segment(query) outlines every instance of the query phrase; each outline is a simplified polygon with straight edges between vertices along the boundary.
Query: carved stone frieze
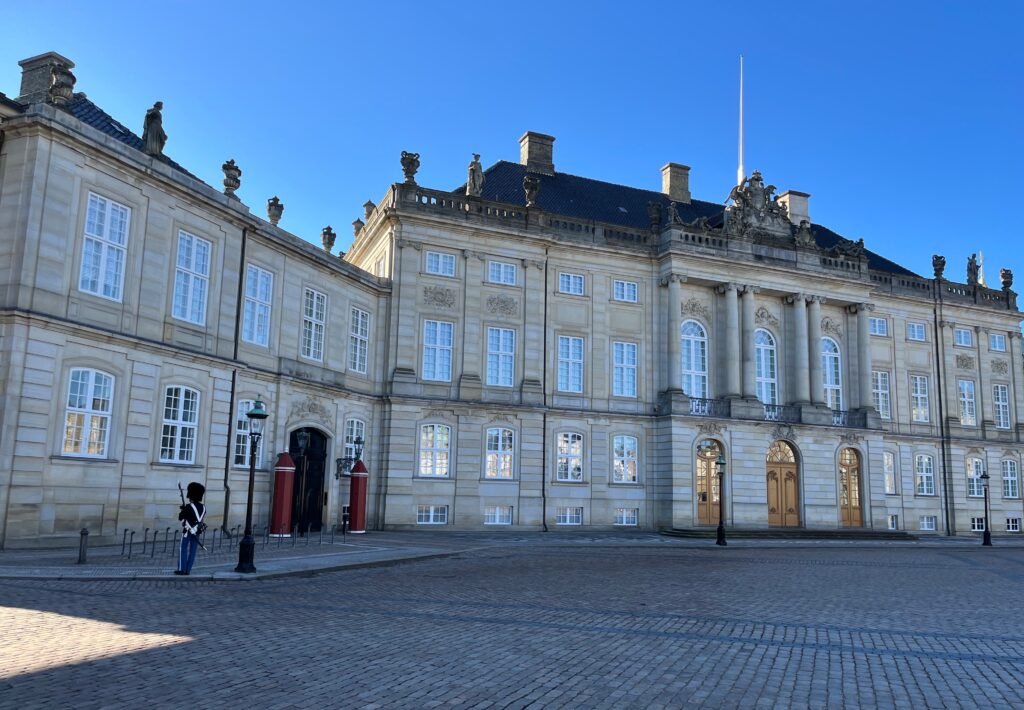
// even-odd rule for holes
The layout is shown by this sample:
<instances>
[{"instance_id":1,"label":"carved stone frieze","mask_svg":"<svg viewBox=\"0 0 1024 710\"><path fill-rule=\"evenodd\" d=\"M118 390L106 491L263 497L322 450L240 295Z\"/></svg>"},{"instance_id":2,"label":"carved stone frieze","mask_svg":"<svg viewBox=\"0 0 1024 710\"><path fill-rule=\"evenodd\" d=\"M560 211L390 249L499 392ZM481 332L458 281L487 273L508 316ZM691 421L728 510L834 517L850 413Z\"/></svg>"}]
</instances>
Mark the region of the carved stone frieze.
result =
<instances>
[{"instance_id":1,"label":"carved stone frieze","mask_svg":"<svg viewBox=\"0 0 1024 710\"><path fill-rule=\"evenodd\" d=\"M332 427L332 418L325 405L317 399L311 396L307 396L305 400L295 403L292 407L288 417L288 422L297 422L312 419L318 421L326 427Z\"/></svg>"},{"instance_id":2,"label":"carved stone frieze","mask_svg":"<svg viewBox=\"0 0 1024 710\"><path fill-rule=\"evenodd\" d=\"M680 308L681 316L697 316L702 317L706 321L710 321L711 317L709 308L703 303L692 297L680 304Z\"/></svg>"},{"instance_id":3,"label":"carved stone frieze","mask_svg":"<svg viewBox=\"0 0 1024 710\"><path fill-rule=\"evenodd\" d=\"M778 319L764 306L760 306L755 312L755 321L760 325L768 325L776 328L779 324Z\"/></svg>"},{"instance_id":4,"label":"carved stone frieze","mask_svg":"<svg viewBox=\"0 0 1024 710\"><path fill-rule=\"evenodd\" d=\"M425 305L448 309L453 308L455 304L456 298L455 292L449 288L430 286L423 287L423 301Z\"/></svg>"},{"instance_id":5,"label":"carved stone frieze","mask_svg":"<svg viewBox=\"0 0 1024 710\"><path fill-rule=\"evenodd\" d=\"M723 432L722 426L715 422L703 422L698 428L698 436L721 436Z\"/></svg>"},{"instance_id":6,"label":"carved stone frieze","mask_svg":"<svg viewBox=\"0 0 1024 710\"><path fill-rule=\"evenodd\" d=\"M863 439L862 437L856 434L852 433L844 433L840 438L840 442L851 445L855 445L861 442Z\"/></svg>"},{"instance_id":7,"label":"carved stone frieze","mask_svg":"<svg viewBox=\"0 0 1024 710\"><path fill-rule=\"evenodd\" d=\"M961 354L957 354L956 359L956 367L962 369L973 369L975 366L975 360L972 356Z\"/></svg>"},{"instance_id":8,"label":"carved stone frieze","mask_svg":"<svg viewBox=\"0 0 1024 710\"><path fill-rule=\"evenodd\" d=\"M497 315L510 316L514 316L518 314L519 308L519 302L516 298L506 295L490 295L486 301L486 309L488 313Z\"/></svg>"},{"instance_id":9,"label":"carved stone frieze","mask_svg":"<svg viewBox=\"0 0 1024 710\"><path fill-rule=\"evenodd\" d=\"M758 240L767 240L779 237L790 237L791 227L787 211L774 194L776 190L774 185L765 186L760 171L754 171L749 178L745 178L742 183L733 188L729 196L733 203L726 208L726 231L733 234L742 235Z\"/></svg>"},{"instance_id":10,"label":"carved stone frieze","mask_svg":"<svg viewBox=\"0 0 1024 710\"><path fill-rule=\"evenodd\" d=\"M782 439L791 441L795 441L795 434L792 426L785 424L777 424L772 430L772 434L773 440L778 440Z\"/></svg>"},{"instance_id":11,"label":"carved stone frieze","mask_svg":"<svg viewBox=\"0 0 1024 710\"><path fill-rule=\"evenodd\" d=\"M1008 373L1008 362L1004 360L994 360L991 365L992 373L1004 375Z\"/></svg>"},{"instance_id":12,"label":"carved stone frieze","mask_svg":"<svg viewBox=\"0 0 1024 710\"><path fill-rule=\"evenodd\" d=\"M423 419L443 419L453 421L458 418L453 410L434 408L425 411L421 414Z\"/></svg>"},{"instance_id":13,"label":"carved stone frieze","mask_svg":"<svg viewBox=\"0 0 1024 710\"><path fill-rule=\"evenodd\" d=\"M828 334L837 337L842 337L842 329L839 321L829 316L822 318L820 331L824 334Z\"/></svg>"}]
</instances>

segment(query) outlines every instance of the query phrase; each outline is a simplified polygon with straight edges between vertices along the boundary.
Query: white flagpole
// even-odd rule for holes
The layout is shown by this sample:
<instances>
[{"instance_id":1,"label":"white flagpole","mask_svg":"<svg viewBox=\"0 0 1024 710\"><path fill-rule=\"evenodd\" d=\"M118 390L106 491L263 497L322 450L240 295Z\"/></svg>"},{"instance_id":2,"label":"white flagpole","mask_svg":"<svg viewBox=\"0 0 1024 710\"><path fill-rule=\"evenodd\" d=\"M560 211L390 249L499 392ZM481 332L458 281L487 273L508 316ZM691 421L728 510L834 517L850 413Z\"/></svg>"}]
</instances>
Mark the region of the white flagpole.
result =
<instances>
[{"instance_id":1,"label":"white flagpole","mask_svg":"<svg viewBox=\"0 0 1024 710\"><path fill-rule=\"evenodd\" d=\"M743 56L741 53L740 58L739 111L739 139L737 185L741 185L745 178L743 147Z\"/></svg>"}]
</instances>

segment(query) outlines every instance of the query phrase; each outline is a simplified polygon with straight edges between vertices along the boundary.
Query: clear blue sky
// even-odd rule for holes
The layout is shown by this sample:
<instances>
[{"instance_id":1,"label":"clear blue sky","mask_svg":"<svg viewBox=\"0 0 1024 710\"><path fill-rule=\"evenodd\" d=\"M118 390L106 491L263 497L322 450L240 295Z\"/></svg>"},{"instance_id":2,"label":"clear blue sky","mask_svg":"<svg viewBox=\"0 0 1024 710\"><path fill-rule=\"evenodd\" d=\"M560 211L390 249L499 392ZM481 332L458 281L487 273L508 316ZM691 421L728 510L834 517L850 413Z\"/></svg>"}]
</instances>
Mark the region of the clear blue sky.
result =
<instances>
[{"instance_id":1,"label":"clear blue sky","mask_svg":"<svg viewBox=\"0 0 1024 710\"><path fill-rule=\"evenodd\" d=\"M1024 91L1024 2L587 2L445 3L425 2L60 2L7 3L0 26L0 91L17 96L21 59L53 49L76 62L77 88L139 134L144 111L162 99L168 154L213 186L222 186L221 162L232 156L243 170L241 198L261 216L268 196L279 195L286 207L281 226L316 243L326 223L339 233L338 247L346 248L365 199L379 200L390 183L403 179L398 156L403 149L421 153L420 185L451 190L462 182L473 151L488 165L499 159L518 161L518 139L526 129L554 134L556 170L639 187L660 190L660 167L668 160L692 165L691 188L696 198L723 202L736 178L738 55L746 56L746 166L780 188L810 192L811 218L926 276L933 252L948 256L947 276L961 281L970 252L984 251L987 281L997 286L999 266L1010 266L1024 285L1021 238Z\"/></svg>"}]
</instances>

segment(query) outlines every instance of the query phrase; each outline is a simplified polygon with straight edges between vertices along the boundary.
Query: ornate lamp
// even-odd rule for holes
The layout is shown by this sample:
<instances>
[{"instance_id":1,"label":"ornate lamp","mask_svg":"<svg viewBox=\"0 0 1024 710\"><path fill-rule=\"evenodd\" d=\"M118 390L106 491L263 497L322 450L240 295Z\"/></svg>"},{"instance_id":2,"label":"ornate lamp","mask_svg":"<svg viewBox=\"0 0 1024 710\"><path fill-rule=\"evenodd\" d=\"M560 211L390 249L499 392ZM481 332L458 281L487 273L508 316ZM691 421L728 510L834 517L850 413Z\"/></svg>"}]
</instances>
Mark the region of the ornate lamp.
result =
<instances>
[{"instance_id":1,"label":"ornate lamp","mask_svg":"<svg viewBox=\"0 0 1024 710\"><path fill-rule=\"evenodd\" d=\"M254 492L254 483L256 460L256 453L268 414L262 401L257 398L252 408L246 415L249 423L250 453L250 460L245 530L243 539L239 545L239 561L234 571L241 573L255 573L254 558L255 542L252 536L252 515Z\"/></svg>"}]
</instances>

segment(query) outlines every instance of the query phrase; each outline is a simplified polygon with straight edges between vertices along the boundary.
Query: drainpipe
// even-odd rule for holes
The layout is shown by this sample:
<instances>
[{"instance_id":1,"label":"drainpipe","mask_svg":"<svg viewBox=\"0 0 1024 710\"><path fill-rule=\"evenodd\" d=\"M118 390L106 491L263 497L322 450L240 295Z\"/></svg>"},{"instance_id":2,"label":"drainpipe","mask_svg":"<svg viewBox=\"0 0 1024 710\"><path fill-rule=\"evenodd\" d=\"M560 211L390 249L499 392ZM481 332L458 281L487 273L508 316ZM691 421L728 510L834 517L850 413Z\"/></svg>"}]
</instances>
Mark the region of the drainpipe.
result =
<instances>
[{"instance_id":1,"label":"drainpipe","mask_svg":"<svg viewBox=\"0 0 1024 710\"><path fill-rule=\"evenodd\" d=\"M944 349L942 324L942 277L936 274L933 283L933 314L934 346L936 369L936 383L940 436L940 447L942 467L942 491L947 537L955 534L952 517L952 508L949 493L949 476L948 472L949 446L950 436L944 410L944 386L943 382L944 362L942 355Z\"/></svg>"}]
</instances>

